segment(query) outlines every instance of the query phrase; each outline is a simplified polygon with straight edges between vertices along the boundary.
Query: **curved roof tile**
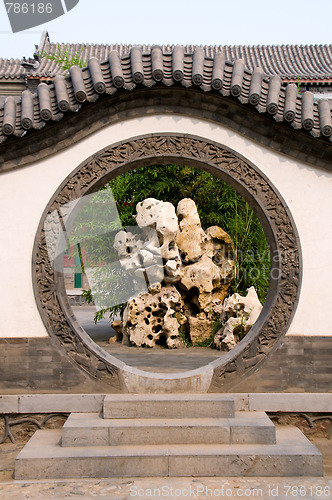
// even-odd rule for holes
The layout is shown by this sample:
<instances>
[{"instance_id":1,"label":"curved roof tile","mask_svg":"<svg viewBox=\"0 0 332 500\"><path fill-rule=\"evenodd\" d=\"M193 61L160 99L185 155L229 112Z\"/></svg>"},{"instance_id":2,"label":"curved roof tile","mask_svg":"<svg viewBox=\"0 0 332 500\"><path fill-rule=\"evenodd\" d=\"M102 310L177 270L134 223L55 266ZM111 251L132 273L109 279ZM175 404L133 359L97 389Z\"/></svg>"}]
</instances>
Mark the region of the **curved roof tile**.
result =
<instances>
[{"instance_id":1,"label":"curved roof tile","mask_svg":"<svg viewBox=\"0 0 332 500\"><path fill-rule=\"evenodd\" d=\"M22 60L20 59L6 59L0 58L0 78L9 79L18 79L23 77L26 75L26 71L24 67L22 65Z\"/></svg>"},{"instance_id":2,"label":"curved roof tile","mask_svg":"<svg viewBox=\"0 0 332 500\"><path fill-rule=\"evenodd\" d=\"M44 83L39 84L37 94L30 94L29 90L24 92L19 100L10 97L6 99L4 107L0 112L0 143L10 135L21 136L30 128L38 129L42 127L50 120L61 120L66 110L77 111L84 102L94 102L103 94L113 95L121 87L123 91L132 91L137 87L151 87L157 85L171 86L180 85L189 88L199 89L203 92L217 92L224 97L236 98L244 105L251 105L257 112L269 115L279 122L286 121L296 129L308 131L315 137L328 137L331 142L332 129L330 104L326 101L314 102L313 95L310 91L299 96L296 84L289 84L286 88L281 86L280 77L267 78L262 69L257 67L252 71L246 68L244 59L237 59L230 63L223 51L217 51L212 58L206 55L206 50L200 47L194 47L190 53L182 46L177 46L172 50L162 50L157 47L148 48L134 45L128 52L111 51L102 63L95 57L90 58L86 67L82 69L77 66L72 67L67 78L57 74L53 84L49 86Z\"/></svg>"},{"instance_id":3,"label":"curved roof tile","mask_svg":"<svg viewBox=\"0 0 332 500\"><path fill-rule=\"evenodd\" d=\"M299 77L302 81L317 80L324 80L324 83L332 83L332 44L326 45L260 45L256 46L244 45L201 46L199 50L204 51L206 59L215 57L216 53L223 50L227 61L234 61L241 58L245 60L246 66L251 71L257 66L261 67L268 76L279 75L282 79L296 81ZM26 70L23 66L24 61L8 59L0 59L0 76L4 77L19 78L22 74L38 77L48 77L53 78L57 74L68 74L55 61L49 58L54 55L67 52L71 58L79 54L82 60L86 62L94 56L100 63L106 60L112 51L116 51L121 58L128 55L133 47L132 45L112 44L86 44L80 43L74 44L54 43L50 41L48 33L44 32L37 51L39 54L46 53L50 57L41 57L37 64L31 64ZM173 53L175 45L164 45L160 47L164 55ZM153 46L149 45L137 45L143 54L151 54ZM182 48L186 54L191 54L197 50L197 45L187 45Z\"/></svg>"}]
</instances>

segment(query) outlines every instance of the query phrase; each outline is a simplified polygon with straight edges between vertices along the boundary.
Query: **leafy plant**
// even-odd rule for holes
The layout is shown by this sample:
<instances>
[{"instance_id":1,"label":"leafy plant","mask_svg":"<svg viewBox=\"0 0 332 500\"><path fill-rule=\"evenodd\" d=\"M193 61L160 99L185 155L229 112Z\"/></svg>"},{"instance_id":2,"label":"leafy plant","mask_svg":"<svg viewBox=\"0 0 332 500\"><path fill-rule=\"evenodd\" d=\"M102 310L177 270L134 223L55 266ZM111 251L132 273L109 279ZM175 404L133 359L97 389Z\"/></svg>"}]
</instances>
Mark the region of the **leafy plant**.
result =
<instances>
[{"instance_id":1,"label":"leafy plant","mask_svg":"<svg viewBox=\"0 0 332 500\"><path fill-rule=\"evenodd\" d=\"M109 318L110 322L114 320L119 316L122 318L124 310L126 306L126 302L121 304L120 304L110 307L100 309L96 311L94 318L94 321L97 325L97 322L104 318L104 317L108 312L109 314ZM82 295L87 303L94 303L94 297L93 297L91 289L87 289L89 290L82 290Z\"/></svg>"},{"instance_id":2,"label":"leafy plant","mask_svg":"<svg viewBox=\"0 0 332 500\"><path fill-rule=\"evenodd\" d=\"M214 346L214 339L215 335L222 326L221 317L222 316L213 311L211 320L212 318L211 332L209 336L209 337L202 341L197 341L194 345L198 347L208 347L213 348Z\"/></svg>"},{"instance_id":3,"label":"leafy plant","mask_svg":"<svg viewBox=\"0 0 332 500\"><path fill-rule=\"evenodd\" d=\"M179 325L179 330L178 328L179 336L180 338L183 343L186 347L192 347L193 345L191 341L189 340L187 335L186 334L184 325Z\"/></svg>"},{"instance_id":4,"label":"leafy plant","mask_svg":"<svg viewBox=\"0 0 332 500\"><path fill-rule=\"evenodd\" d=\"M122 228L112 191L108 185L107 185L92 195L85 196L78 201L77 205L73 209L73 213L75 210L75 219L72 223L68 232L68 245L70 248L70 257L76 256L78 251L77 241L79 241L82 249L84 248L84 261L85 267L94 266L101 266L118 259L113 247L114 235Z\"/></svg>"},{"instance_id":5,"label":"leafy plant","mask_svg":"<svg viewBox=\"0 0 332 500\"><path fill-rule=\"evenodd\" d=\"M53 61L60 66L63 70L69 70L72 66L76 65L82 68L87 66L87 59L83 59L83 54L85 46L82 46L81 50L73 52L72 54L71 49L69 44L62 48L60 44L58 43L54 52L50 53L44 51L40 53L40 58L45 58L49 60Z\"/></svg>"}]
</instances>

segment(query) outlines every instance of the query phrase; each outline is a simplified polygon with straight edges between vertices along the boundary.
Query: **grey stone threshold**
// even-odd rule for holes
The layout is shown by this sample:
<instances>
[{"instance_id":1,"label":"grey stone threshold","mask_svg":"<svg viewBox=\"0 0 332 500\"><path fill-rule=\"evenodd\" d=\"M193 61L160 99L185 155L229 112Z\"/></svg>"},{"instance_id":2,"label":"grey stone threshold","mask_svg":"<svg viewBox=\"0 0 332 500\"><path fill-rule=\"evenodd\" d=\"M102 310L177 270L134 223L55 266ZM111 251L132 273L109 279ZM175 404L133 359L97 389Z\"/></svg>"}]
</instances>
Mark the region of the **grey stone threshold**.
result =
<instances>
[{"instance_id":1,"label":"grey stone threshold","mask_svg":"<svg viewBox=\"0 0 332 500\"><path fill-rule=\"evenodd\" d=\"M0 396L0 414L45 413L82 413L101 412L105 394L25 394L23 395L4 395ZM332 393L273 393L227 393L226 396L234 399L236 411L294 412L332 412Z\"/></svg>"}]
</instances>

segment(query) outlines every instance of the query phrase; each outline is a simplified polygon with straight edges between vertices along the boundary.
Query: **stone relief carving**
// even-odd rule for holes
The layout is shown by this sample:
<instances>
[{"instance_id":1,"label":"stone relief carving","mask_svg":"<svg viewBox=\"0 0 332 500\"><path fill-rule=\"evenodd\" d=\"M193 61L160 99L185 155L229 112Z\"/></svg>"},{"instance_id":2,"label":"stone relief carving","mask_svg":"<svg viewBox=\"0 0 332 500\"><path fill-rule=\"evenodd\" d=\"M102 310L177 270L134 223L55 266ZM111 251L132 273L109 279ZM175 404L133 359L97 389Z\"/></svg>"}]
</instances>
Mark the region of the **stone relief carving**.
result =
<instances>
[{"instance_id":1,"label":"stone relief carving","mask_svg":"<svg viewBox=\"0 0 332 500\"><path fill-rule=\"evenodd\" d=\"M117 170L127 164L132 169L144 158L147 164L177 161L195 166L202 165L214 172L226 175L240 186L259 203L265 220L271 231L267 237L271 244L275 266L272 272L279 275L272 277L275 283L273 296L269 300L269 307L264 322L257 331L255 336L251 335L243 340L242 348L235 355L215 368L210 391L219 391L231 386L239 376L248 373L266 354L284 332L291 319L298 297L301 271L300 254L296 230L284 204L278 197L269 181L242 158L218 145L195 137L166 135L133 139L125 143L106 148L92 157L77 169L51 201L47 210L48 214L93 189L95 183L102 178L109 178L116 175ZM42 318L50 334L55 337L73 360L94 377L103 378L118 389L120 385L119 372L107 356L103 354L84 338L81 334L71 323L64 311L54 271L49 261L42 219L35 243L33 272L36 298Z\"/></svg>"}]
</instances>

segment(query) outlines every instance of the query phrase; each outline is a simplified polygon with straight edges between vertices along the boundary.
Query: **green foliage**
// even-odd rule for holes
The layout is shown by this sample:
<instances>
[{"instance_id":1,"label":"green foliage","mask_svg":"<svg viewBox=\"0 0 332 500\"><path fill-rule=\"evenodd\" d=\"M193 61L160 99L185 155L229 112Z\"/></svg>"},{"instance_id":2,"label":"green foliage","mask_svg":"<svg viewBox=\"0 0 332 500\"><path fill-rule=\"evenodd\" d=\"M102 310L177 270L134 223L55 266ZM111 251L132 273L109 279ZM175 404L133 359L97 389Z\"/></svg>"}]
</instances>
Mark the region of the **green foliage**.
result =
<instances>
[{"instance_id":1,"label":"green foliage","mask_svg":"<svg viewBox=\"0 0 332 500\"><path fill-rule=\"evenodd\" d=\"M70 248L70 256L75 257L80 247L84 249L84 263L85 267L94 266L99 266L117 260L117 255L113 247L113 243L114 235L122 228L112 191L108 185L101 190L91 195L85 196L81 198L73 210L75 217L68 232L68 245ZM80 257L82 261L82 253Z\"/></svg>"},{"instance_id":2,"label":"green foliage","mask_svg":"<svg viewBox=\"0 0 332 500\"><path fill-rule=\"evenodd\" d=\"M198 341L193 345L196 347L208 347L212 348L213 346L214 338L214 334L211 333L209 337L202 341Z\"/></svg>"},{"instance_id":3,"label":"green foliage","mask_svg":"<svg viewBox=\"0 0 332 500\"><path fill-rule=\"evenodd\" d=\"M189 341L187 334L186 336L185 328L183 325L179 325L178 332L179 332L179 336L181 340L186 347L192 347L193 345L190 340Z\"/></svg>"},{"instance_id":4,"label":"green foliage","mask_svg":"<svg viewBox=\"0 0 332 500\"><path fill-rule=\"evenodd\" d=\"M243 326L244 322L244 318L242 318L241 323L241 324L238 328L234 330L234 335L235 333L238 337L239 341L241 341L250 330L252 328L250 327L246 330L244 330Z\"/></svg>"},{"instance_id":5,"label":"green foliage","mask_svg":"<svg viewBox=\"0 0 332 500\"><path fill-rule=\"evenodd\" d=\"M94 322L96 323L102 319L103 319L106 314L109 313L108 317L110 322L111 322L120 316L122 318L127 303L123 303L123 304L116 305L111 307L105 308L99 310L95 313Z\"/></svg>"},{"instance_id":6,"label":"green foliage","mask_svg":"<svg viewBox=\"0 0 332 500\"><path fill-rule=\"evenodd\" d=\"M207 347L214 348L214 339L215 335L222 326L221 317L222 316L214 312L212 312L212 318L211 332L209 336L209 337L202 341L198 341L194 344L196 348L197 347Z\"/></svg>"},{"instance_id":7,"label":"green foliage","mask_svg":"<svg viewBox=\"0 0 332 500\"><path fill-rule=\"evenodd\" d=\"M102 319L107 313L111 322L119 316L122 317L126 305L127 297L124 293L130 288L131 283L127 284L126 281L127 277L120 268L112 268L108 266L101 266L94 270L93 277L94 285L93 294L91 289L82 291L82 295L87 303L94 303L99 306L94 318L95 323Z\"/></svg>"},{"instance_id":8,"label":"green foliage","mask_svg":"<svg viewBox=\"0 0 332 500\"><path fill-rule=\"evenodd\" d=\"M89 303L93 303L93 297L91 289L87 290L82 290L82 296L88 304Z\"/></svg>"},{"instance_id":9,"label":"green foliage","mask_svg":"<svg viewBox=\"0 0 332 500\"><path fill-rule=\"evenodd\" d=\"M82 68L86 66L88 61L82 57L83 52L85 47L83 46L80 51L77 51L73 54L71 54L70 45L68 44L62 49L60 44L57 44L56 49L53 53L49 53L45 51L40 53L40 57L53 61L60 66L63 70L69 70L72 66L76 65Z\"/></svg>"},{"instance_id":10,"label":"green foliage","mask_svg":"<svg viewBox=\"0 0 332 500\"><path fill-rule=\"evenodd\" d=\"M100 309L95 313L94 322L96 323L102 319L104 318L105 314L109 313L109 320L112 321L116 319L119 315L122 318L123 313L126 306L126 303L122 303L114 306ZM87 290L82 290L82 295L87 303L93 303L94 301L94 297L93 297L91 289Z\"/></svg>"}]
</instances>

